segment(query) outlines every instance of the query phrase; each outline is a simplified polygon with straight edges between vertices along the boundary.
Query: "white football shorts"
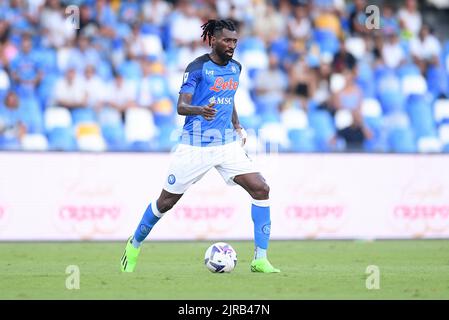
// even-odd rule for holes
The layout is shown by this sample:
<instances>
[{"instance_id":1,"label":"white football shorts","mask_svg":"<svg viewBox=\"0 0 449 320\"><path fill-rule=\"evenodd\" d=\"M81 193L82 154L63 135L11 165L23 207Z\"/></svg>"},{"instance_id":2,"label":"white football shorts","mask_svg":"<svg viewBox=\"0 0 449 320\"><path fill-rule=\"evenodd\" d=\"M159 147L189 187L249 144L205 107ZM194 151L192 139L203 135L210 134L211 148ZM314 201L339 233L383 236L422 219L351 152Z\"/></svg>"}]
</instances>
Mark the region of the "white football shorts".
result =
<instances>
[{"instance_id":1,"label":"white football shorts","mask_svg":"<svg viewBox=\"0 0 449 320\"><path fill-rule=\"evenodd\" d=\"M224 145L204 147L194 146L186 144L179 144L171 156L171 161L164 187L166 191L176 194L183 194L190 186L198 181L214 166L228 185L235 185L233 178L238 175L257 172L253 161L247 154L239 142L232 142Z\"/></svg>"}]
</instances>

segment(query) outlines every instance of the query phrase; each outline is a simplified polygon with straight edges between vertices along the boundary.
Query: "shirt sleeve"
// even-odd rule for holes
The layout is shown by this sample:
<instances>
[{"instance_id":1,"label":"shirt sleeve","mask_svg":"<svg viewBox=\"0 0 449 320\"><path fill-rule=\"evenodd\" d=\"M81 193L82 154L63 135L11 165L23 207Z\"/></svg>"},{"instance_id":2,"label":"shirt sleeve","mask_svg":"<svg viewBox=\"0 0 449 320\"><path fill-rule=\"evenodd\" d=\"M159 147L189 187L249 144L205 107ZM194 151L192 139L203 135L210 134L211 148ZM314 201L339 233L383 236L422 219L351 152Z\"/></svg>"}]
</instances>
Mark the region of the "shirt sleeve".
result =
<instances>
[{"instance_id":1,"label":"shirt sleeve","mask_svg":"<svg viewBox=\"0 0 449 320\"><path fill-rule=\"evenodd\" d=\"M188 93L193 94L202 76L202 65L195 63L191 63L186 69L186 70L183 77L183 82L179 93Z\"/></svg>"}]
</instances>

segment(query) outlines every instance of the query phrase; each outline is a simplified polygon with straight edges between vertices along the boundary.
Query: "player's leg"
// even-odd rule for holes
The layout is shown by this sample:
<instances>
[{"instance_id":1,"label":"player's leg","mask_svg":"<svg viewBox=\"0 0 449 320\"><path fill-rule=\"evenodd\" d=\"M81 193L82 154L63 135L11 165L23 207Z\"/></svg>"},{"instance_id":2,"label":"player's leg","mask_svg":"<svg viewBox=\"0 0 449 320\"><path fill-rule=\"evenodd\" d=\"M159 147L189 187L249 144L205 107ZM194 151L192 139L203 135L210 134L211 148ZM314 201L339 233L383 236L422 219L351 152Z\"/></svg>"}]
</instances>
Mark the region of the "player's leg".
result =
<instances>
[{"instance_id":1,"label":"player's leg","mask_svg":"<svg viewBox=\"0 0 449 320\"><path fill-rule=\"evenodd\" d=\"M249 193L252 198L251 214L254 225L255 257L251 264L251 270L254 272L261 272L265 273L280 272L280 270L273 267L267 258L267 251L269 242L271 225L269 195L270 188L261 174L256 172L252 173L248 173L235 176L233 180L234 182L242 187Z\"/></svg>"},{"instance_id":2,"label":"player's leg","mask_svg":"<svg viewBox=\"0 0 449 320\"><path fill-rule=\"evenodd\" d=\"M137 259L139 255L141 243L143 242L153 228L156 223L162 218L163 214L172 208L182 196L184 194L177 194L171 193L163 189L158 199L150 203L144 213L135 231L133 236L129 238L123 255L121 261L121 270L124 272L133 272L137 263Z\"/></svg>"},{"instance_id":3,"label":"player's leg","mask_svg":"<svg viewBox=\"0 0 449 320\"><path fill-rule=\"evenodd\" d=\"M158 199L149 204L140 221L133 235L128 240L121 262L121 269L125 272L133 272L135 267L140 250L140 245L163 215L175 205L189 187L201 179L213 166L209 162L207 157L203 157L204 150L186 145L179 145L173 155L164 187Z\"/></svg>"}]
</instances>

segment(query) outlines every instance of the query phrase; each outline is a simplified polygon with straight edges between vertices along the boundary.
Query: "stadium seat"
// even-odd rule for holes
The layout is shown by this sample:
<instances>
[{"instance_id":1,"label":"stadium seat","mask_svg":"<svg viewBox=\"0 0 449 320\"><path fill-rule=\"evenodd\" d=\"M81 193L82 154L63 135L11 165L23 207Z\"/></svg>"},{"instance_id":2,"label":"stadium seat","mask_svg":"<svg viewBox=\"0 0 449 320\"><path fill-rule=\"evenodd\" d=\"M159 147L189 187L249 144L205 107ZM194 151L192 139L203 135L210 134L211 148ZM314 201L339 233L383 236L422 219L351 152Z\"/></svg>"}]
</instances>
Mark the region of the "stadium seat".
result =
<instances>
[{"instance_id":1,"label":"stadium seat","mask_svg":"<svg viewBox=\"0 0 449 320\"><path fill-rule=\"evenodd\" d=\"M340 44L338 39L334 32L324 29L316 29L313 33L313 41L314 41L319 45L320 53L328 52L332 54L333 54L337 53L340 47Z\"/></svg>"},{"instance_id":2,"label":"stadium seat","mask_svg":"<svg viewBox=\"0 0 449 320\"><path fill-rule=\"evenodd\" d=\"M408 63L403 65L402 65L397 68L397 75L402 79L407 76L412 76L421 75L421 73L417 65L413 63Z\"/></svg>"},{"instance_id":3,"label":"stadium seat","mask_svg":"<svg viewBox=\"0 0 449 320\"><path fill-rule=\"evenodd\" d=\"M76 142L71 128L63 127L54 127L48 132L48 137L49 149L55 151L73 151L77 150Z\"/></svg>"},{"instance_id":4,"label":"stadium seat","mask_svg":"<svg viewBox=\"0 0 449 320\"><path fill-rule=\"evenodd\" d=\"M383 114L388 114L396 112L400 112L404 110L404 98L401 93L400 91L392 91L388 92L383 92L383 93L379 95L379 100L381 104Z\"/></svg>"},{"instance_id":5,"label":"stadium seat","mask_svg":"<svg viewBox=\"0 0 449 320\"><path fill-rule=\"evenodd\" d=\"M288 130L293 129L304 129L308 127L308 120L306 112L304 110L295 108L291 108L286 110L281 113L281 122L284 127Z\"/></svg>"},{"instance_id":6,"label":"stadium seat","mask_svg":"<svg viewBox=\"0 0 449 320\"><path fill-rule=\"evenodd\" d=\"M449 124L444 124L439 127L438 132L439 137L441 144L445 147L449 145Z\"/></svg>"},{"instance_id":7,"label":"stadium seat","mask_svg":"<svg viewBox=\"0 0 449 320\"><path fill-rule=\"evenodd\" d=\"M439 124L445 120L449 120L449 99L439 99L434 102L434 119L437 124Z\"/></svg>"},{"instance_id":8,"label":"stadium seat","mask_svg":"<svg viewBox=\"0 0 449 320\"><path fill-rule=\"evenodd\" d=\"M296 152L313 152L316 150L313 130L309 129L290 129L288 132L288 137L290 142L289 147L289 151Z\"/></svg>"},{"instance_id":9,"label":"stadium seat","mask_svg":"<svg viewBox=\"0 0 449 320\"><path fill-rule=\"evenodd\" d=\"M350 37L345 40L345 45L346 51L352 54L357 60L361 60L364 56L366 53L366 46L365 41L363 38L359 37Z\"/></svg>"},{"instance_id":10,"label":"stadium seat","mask_svg":"<svg viewBox=\"0 0 449 320\"><path fill-rule=\"evenodd\" d=\"M44 115L45 128L47 132L48 132L55 128L68 128L72 126L72 120L70 111L68 109L60 107L50 107L45 110Z\"/></svg>"},{"instance_id":11,"label":"stadium seat","mask_svg":"<svg viewBox=\"0 0 449 320\"><path fill-rule=\"evenodd\" d=\"M330 80L330 89L332 93L336 93L340 91L344 88L346 84L346 80L344 76L343 75L338 73L335 73L331 75Z\"/></svg>"},{"instance_id":12,"label":"stadium seat","mask_svg":"<svg viewBox=\"0 0 449 320\"><path fill-rule=\"evenodd\" d=\"M351 111L344 109L340 110L339 110L336 112L334 120L335 120L335 126L337 130L340 130L348 127L352 125L353 121L353 117Z\"/></svg>"},{"instance_id":13,"label":"stadium seat","mask_svg":"<svg viewBox=\"0 0 449 320\"><path fill-rule=\"evenodd\" d=\"M311 127L314 130L315 142L318 151L329 151L330 147L329 143L331 138L335 135L335 129L331 115L326 111L317 110L309 113L309 122Z\"/></svg>"},{"instance_id":14,"label":"stadium seat","mask_svg":"<svg viewBox=\"0 0 449 320\"><path fill-rule=\"evenodd\" d=\"M287 131L280 123L273 122L271 123L267 123L262 126L259 131L262 143L271 148L274 146L283 147L288 148L289 141Z\"/></svg>"},{"instance_id":15,"label":"stadium seat","mask_svg":"<svg viewBox=\"0 0 449 320\"><path fill-rule=\"evenodd\" d=\"M361 110L363 117L366 117L377 118L382 116L382 108L378 100L374 98L367 98L362 101Z\"/></svg>"},{"instance_id":16,"label":"stadium seat","mask_svg":"<svg viewBox=\"0 0 449 320\"><path fill-rule=\"evenodd\" d=\"M443 66L432 66L432 65L428 67L426 76L427 86L430 92L434 98L438 98L441 94L442 95L448 96L449 92L449 80L446 74Z\"/></svg>"},{"instance_id":17,"label":"stadium seat","mask_svg":"<svg viewBox=\"0 0 449 320\"><path fill-rule=\"evenodd\" d=\"M126 111L125 116L125 136L127 141L132 143L135 142L148 142L157 135L157 129L154 124L154 121L152 113L149 110L141 108L131 108Z\"/></svg>"},{"instance_id":18,"label":"stadium seat","mask_svg":"<svg viewBox=\"0 0 449 320\"><path fill-rule=\"evenodd\" d=\"M416 152L417 148L416 149L415 139L413 131L409 128L399 128L393 130L389 135L389 139L390 151L398 153L411 153Z\"/></svg>"},{"instance_id":19,"label":"stadium seat","mask_svg":"<svg viewBox=\"0 0 449 320\"><path fill-rule=\"evenodd\" d=\"M427 85L426 81L424 77L420 75L407 75L402 78L401 83L401 87L403 95L406 97L412 94L418 94L416 95L426 94L427 92Z\"/></svg>"},{"instance_id":20,"label":"stadium seat","mask_svg":"<svg viewBox=\"0 0 449 320\"><path fill-rule=\"evenodd\" d=\"M406 109L409 116L411 125L417 137L418 138L432 136L436 136L435 124L433 118L431 105L426 96L420 95L411 95L407 101Z\"/></svg>"},{"instance_id":21,"label":"stadium seat","mask_svg":"<svg viewBox=\"0 0 449 320\"><path fill-rule=\"evenodd\" d=\"M79 151L92 151L97 152L106 151L107 148L99 127L96 123L90 123L84 122L86 123L81 123L77 125L76 130L76 138Z\"/></svg>"},{"instance_id":22,"label":"stadium seat","mask_svg":"<svg viewBox=\"0 0 449 320\"><path fill-rule=\"evenodd\" d=\"M422 137L418 139L417 144L417 148L418 152L423 153L434 153L441 152L442 148L442 144L440 141L437 137Z\"/></svg>"},{"instance_id":23,"label":"stadium seat","mask_svg":"<svg viewBox=\"0 0 449 320\"><path fill-rule=\"evenodd\" d=\"M21 140L21 146L22 150L29 151L45 151L49 149L49 146L48 141L45 135L41 134L26 134Z\"/></svg>"},{"instance_id":24,"label":"stadium seat","mask_svg":"<svg viewBox=\"0 0 449 320\"><path fill-rule=\"evenodd\" d=\"M97 119L96 113L93 109L89 108L76 108L78 109L73 109L71 113L72 115L72 120L74 125L77 125L81 123L89 122L97 122L96 117Z\"/></svg>"}]
</instances>

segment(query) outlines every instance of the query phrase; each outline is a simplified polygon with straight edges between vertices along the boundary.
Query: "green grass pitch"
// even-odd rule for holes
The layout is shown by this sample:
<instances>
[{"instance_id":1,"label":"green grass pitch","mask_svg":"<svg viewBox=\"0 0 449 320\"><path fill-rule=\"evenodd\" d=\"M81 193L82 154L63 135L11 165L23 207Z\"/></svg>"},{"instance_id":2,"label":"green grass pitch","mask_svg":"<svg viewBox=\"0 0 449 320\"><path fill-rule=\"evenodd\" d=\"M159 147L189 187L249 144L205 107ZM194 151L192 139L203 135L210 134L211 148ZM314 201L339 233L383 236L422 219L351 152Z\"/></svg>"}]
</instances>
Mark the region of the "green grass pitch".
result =
<instances>
[{"instance_id":1,"label":"green grass pitch","mask_svg":"<svg viewBox=\"0 0 449 320\"><path fill-rule=\"evenodd\" d=\"M212 242L158 242L146 241L142 248L140 259L135 272L131 274L122 274L119 270L119 263L124 247L124 242L70 242L54 243L0 242L0 299L162 299L166 300L197 299L373 299L449 299L449 240L414 240L410 241L375 241L371 242L349 241L274 241L270 243L269 257L272 263L283 271L279 274L251 274L249 266L252 256L252 241L228 241L238 253L238 263L235 270L228 274L213 274L206 269L203 263L204 252ZM80 273L80 289L66 289L66 268L70 265L78 265ZM366 285L367 275L366 270L369 265L378 266L380 273L379 289L367 290Z\"/></svg>"}]
</instances>

